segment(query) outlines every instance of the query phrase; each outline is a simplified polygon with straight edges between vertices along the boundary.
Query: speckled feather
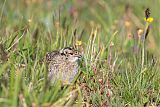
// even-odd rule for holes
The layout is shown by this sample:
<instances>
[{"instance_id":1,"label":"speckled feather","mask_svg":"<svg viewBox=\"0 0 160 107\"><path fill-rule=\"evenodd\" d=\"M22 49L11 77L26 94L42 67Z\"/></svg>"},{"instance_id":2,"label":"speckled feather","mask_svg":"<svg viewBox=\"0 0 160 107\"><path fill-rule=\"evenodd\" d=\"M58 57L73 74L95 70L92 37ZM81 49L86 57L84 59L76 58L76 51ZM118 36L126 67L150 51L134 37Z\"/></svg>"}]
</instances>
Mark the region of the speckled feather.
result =
<instances>
[{"instance_id":1,"label":"speckled feather","mask_svg":"<svg viewBox=\"0 0 160 107\"><path fill-rule=\"evenodd\" d=\"M60 51L54 51L50 53L49 52L46 56L46 58L48 65L48 75L49 81L51 81L53 83L57 80L59 79L60 80L64 83L68 83L72 82L72 81L76 75L78 71L78 60L72 61L70 60L78 57L79 59L81 56L82 55L78 55L75 50L74 50L70 48L65 48ZM68 54L67 52L68 50Z\"/></svg>"}]
</instances>

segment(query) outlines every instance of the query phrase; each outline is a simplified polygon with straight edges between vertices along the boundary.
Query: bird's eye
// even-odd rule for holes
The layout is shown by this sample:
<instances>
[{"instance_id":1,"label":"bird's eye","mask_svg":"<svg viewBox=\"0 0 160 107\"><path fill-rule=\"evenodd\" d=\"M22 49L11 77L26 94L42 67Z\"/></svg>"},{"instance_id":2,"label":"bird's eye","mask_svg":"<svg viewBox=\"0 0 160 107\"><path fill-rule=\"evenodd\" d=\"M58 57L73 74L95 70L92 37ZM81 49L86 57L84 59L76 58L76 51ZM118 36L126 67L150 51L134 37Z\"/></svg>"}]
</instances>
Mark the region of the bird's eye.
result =
<instances>
[{"instance_id":1,"label":"bird's eye","mask_svg":"<svg viewBox=\"0 0 160 107\"><path fill-rule=\"evenodd\" d=\"M77 50L75 53L75 54L79 54Z\"/></svg>"}]
</instances>

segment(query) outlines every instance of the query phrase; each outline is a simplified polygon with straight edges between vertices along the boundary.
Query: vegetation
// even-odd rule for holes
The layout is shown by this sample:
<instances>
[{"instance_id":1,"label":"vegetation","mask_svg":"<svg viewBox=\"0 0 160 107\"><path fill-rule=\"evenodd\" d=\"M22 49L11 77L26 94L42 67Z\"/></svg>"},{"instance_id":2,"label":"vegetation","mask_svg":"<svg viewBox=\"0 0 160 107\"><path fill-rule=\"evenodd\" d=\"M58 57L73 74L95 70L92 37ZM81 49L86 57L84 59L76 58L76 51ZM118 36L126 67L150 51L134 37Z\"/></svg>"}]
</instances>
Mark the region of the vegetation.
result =
<instances>
[{"instance_id":1,"label":"vegetation","mask_svg":"<svg viewBox=\"0 0 160 107\"><path fill-rule=\"evenodd\" d=\"M151 106L153 107L160 106L160 52L160 26L159 22L160 16L159 12L160 0L147 0L143 1L139 0L52 0L1 0L0 3L0 106L3 107L55 107L71 106L100 107L105 107L109 106L118 107L146 107ZM47 83L47 71L44 59L46 53L55 50L60 49L67 46L75 46L83 55L80 66L79 73L73 84L65 86L61 86L61 83L51 84ZM149 8L147 12L144 11Z\"/></svg>"}]
</instances>

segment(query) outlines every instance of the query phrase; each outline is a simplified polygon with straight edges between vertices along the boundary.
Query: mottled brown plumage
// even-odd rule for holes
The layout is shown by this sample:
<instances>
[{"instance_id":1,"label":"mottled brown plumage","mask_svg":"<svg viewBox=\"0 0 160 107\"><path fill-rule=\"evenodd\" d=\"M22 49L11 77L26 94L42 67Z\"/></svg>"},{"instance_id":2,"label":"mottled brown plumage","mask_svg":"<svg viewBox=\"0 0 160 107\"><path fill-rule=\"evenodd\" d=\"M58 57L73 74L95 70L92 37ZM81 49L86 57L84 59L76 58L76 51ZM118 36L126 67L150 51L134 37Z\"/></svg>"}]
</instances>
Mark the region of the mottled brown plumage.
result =
<instances>
[{"instance_id":1,"label":"mottled brown plumage","mask_svg":"<svg viewBox=\"0 0 160 107\"><path fill-rule=\"evenodd\" d=\"M64 48L59 51L55 51L51 52L46 55L46 59L48 66L48 75L49 81L51 81L53 83L58 80L62 81L64 83L71 83L74 78L78 72L78 61L81 57L81 55L77 53L78 52L74 49L69 47L65 47L67 48Z\"/></svg>"}]
</instances>

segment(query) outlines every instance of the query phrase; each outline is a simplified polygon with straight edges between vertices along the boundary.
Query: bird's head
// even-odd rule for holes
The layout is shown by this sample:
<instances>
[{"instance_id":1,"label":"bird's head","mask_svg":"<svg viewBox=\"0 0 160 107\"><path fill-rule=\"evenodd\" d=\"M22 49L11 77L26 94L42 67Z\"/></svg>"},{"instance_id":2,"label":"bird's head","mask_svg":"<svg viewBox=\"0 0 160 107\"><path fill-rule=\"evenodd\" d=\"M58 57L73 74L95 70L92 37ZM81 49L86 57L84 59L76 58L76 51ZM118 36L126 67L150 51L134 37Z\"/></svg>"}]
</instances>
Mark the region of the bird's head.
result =
<instances>
[{"instance_id":1,"label":"bird's head","mask_svg":"<svg viewBox=\"0 0 160 107\"><path fill-rule=\"evenodd\" d=\"M71 47L67 47L62 49L61 48L60 53L61 55L65 55L68 61L69 60L71 62L75 62L79 60L80 58L81 60L82 55L75 49Z\"/></svg>"}]
</instances>

